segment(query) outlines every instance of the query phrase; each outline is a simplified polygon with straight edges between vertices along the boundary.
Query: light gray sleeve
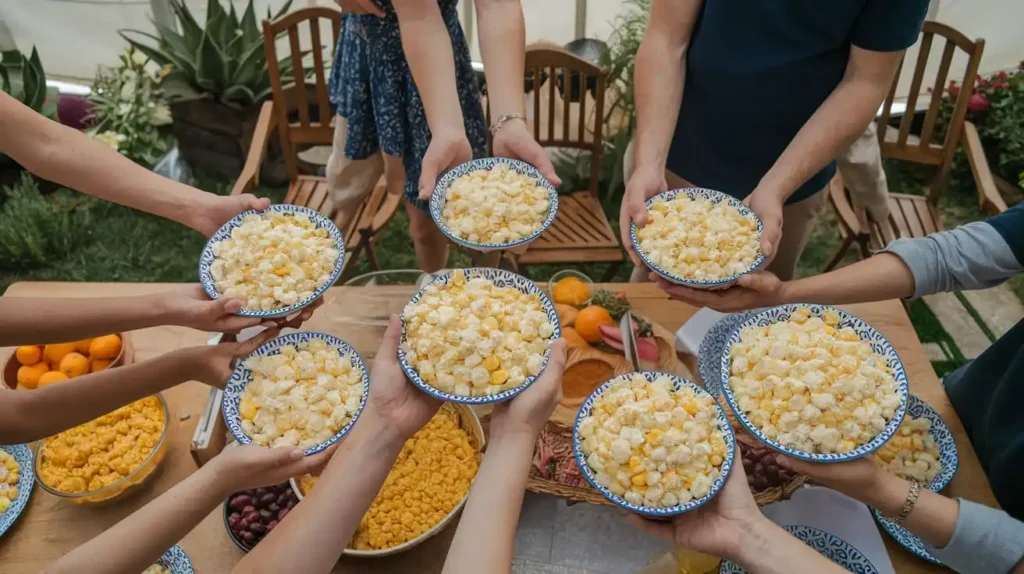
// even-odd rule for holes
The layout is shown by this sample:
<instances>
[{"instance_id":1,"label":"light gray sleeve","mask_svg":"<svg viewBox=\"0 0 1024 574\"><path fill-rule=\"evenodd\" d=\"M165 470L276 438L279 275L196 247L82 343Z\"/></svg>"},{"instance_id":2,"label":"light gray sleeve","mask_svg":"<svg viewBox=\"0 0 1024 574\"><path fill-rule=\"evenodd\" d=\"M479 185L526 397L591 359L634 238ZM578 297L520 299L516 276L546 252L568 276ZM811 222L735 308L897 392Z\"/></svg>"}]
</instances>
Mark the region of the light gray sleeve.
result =
<instances>
[{"instance_id":1,"label":"light gray sleeve","mask_svg":"<svg viewBox=\"0 0 1024 574\"><path fill-rule=\"evenodd\" d=\"M979 289L992 287L1019 273L1022 269L1009 245L994 227L984 222L975 222L958 227L952 230L934 233L920 239L897 239L881 251L894 254L901 258L911 271L915 281L914 298L934 293Z\"/></svg>"},{"instance_id":2,"label":"light gray sleeve","mask_svg":"<svg viewBox=\"0 0 1024 574\"><path fill-rule=\"evenodd\" d=\"M954 533L949 543L943 548L935 548L925 543L927 550L946 565L963 574L998 574L1009 573L1024 557L1024 523L1016 520L1003 511L984 506L964 499L959 499L959 515Z\"/></svg>"}]
</instances>

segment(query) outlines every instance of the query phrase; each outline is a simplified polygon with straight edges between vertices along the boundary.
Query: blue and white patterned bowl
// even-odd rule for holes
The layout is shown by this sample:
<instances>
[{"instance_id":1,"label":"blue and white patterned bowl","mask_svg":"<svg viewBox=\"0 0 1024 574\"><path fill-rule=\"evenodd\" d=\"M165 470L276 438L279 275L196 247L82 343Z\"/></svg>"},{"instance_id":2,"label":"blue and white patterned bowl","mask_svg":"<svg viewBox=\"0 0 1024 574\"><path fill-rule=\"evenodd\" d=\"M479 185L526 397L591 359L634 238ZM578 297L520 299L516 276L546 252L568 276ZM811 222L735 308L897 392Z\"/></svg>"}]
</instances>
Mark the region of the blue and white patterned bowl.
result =
<instances>
[{"instance_id":1,"label":"blue and white patterned bowl","mask_svg":"<svg viewBox=\"0 0 1024 574\"><path fill-rule=\"evenodd\" d=\"M551 353L550 347L544 354L540 372L537 376L527 376L522 385L488 396L468 396L452 394L436 388L423 380L416 369L409 364L404 351L400 345L398 353L399 363L409 379L424 392L443 401L474 405L478 405L502 402L510 399L529 387L543 371L546 367ZM522 293L538 295L543 309L554 328L550 341L555 341L561 337L561 327L557 312L547 295L530 279L509 271L490 268L467 268L462 270L467 281L477 277L484 277L499 287L511 287ZM427 287L432 284L447 285L452 278L454 271L449 271L437 276L412 297L406 306L418 303ZM400 317L402 328L402 343L406 342L406 325L403 313Z\"/></svg>"},{"instance_id":2,"label":"blue and white patterned bowl","mask_svg":"<svg viewBox=\"0 0 1024 574\"><path fill-rule=\"evenodd\" d=\"M831 561L848 571L857 574L878 574L877 570L871 562L861 552L844 540L834 535L812 527L801 525L784 526L784 529ZM745 574L748 572L743 567L729 560L724 560L719 570L720 574Z\"/></svg>"},{"instance_id":3,"label":"blue and white patterned bowl","mask_svg":"<svg viewBox=\"0 0 1024 574\"><path fill-rule=\"evenodd\" d=\"M628 502L597 482L596 475L590 468L583 451L579 428L582 420L591 414L594 401L614 384L638 373L627 373L608 380L593 391L579 408L573 428L573 454L581 473L594 489L615 505L628 511L652 518L665 518L685 513L698 508L714 498L724 484L733 466L736 449L735 436L723 409L715 401L716 417L726 445L726 454L720 469L720 475L712 483L709 493L703 497L673 507L657 508L635 505ZM664 375L672 380L673 388L677 390L688 386L699 395L708 393L693 382L674 374L665 372L641 371L642 375L651 383Z\"/></svg>"},{"instance_id":4,"label":"blue and white patterned bowl","mask_svg":"<svg viewBox=\"0 0 1024 574\"><path fill-rule=\"evenodd\" d=\"M729 337L738 325L758 310L728 314L722 318L711 327L702 340L698 350L698 370L704 387L711 395L717 399L721 393L721 357Z\"/></svg>"},{"instance_id":5,"label":"blue and white patterned bowl","mask_svg":"<svg viewBox=\"0 0 1024 574\"><path fill-rule=\"evenodd\" d=\"M884 516L876 509L871 508L871 512L875 519L881 527L887 533L898 543L913 554L927 561L937 565L943 565L943 563L934 556L930 554L921 540L915 535L911 533L902 526L897 524Z\"/></svg>"},{"instance_id":6,"label":"blue and white patterned bowl","mask_svg":"<svg viewBox=\"0 0 1024 574\"><path fill-rule=\"evenodd\" d=\"M896 432L906 412L909 393L907 375L900 359L894 348L882 334L860 319L836 307L814 304L787 304L753 314L736 327L728 339L720 361L721 385L726 401L740 423L753 435L769 447L786 455L813 462L830 463L849 461L868 455L884 445ZM900 405L883 430L871 440L862 445L844 453L809 453L791 448L765 436L749 419L739 407L729 383L731 368L731 347L740 341L741 330L753 326L766 326L788 320L797 309L809 309L811 317L821 317L825 311L833 310L839 315L840 321L836 328L851 327L862 341L867 341L874 352L882 356L895 379L901 400Z\"/></svg>"},{"instance_id":7,"label":"blue and white patterned bowl","mask_svg":"<svg viewBox=\"0 0 1024 574\"><path fill-rule=\"evenodd\" d=\"M0 445L0 449L11 455L19 465L18 495L5 512L0 513L0 536L10 529L25 508L30 497L34 483L35 472L34 467L34 456L28 445L20 444L18 445Z\"/></svg>"},{"instance_id":8,"label":"blue and white patterned bowl","mask_svg":"<svg viewBox=\"0 0 1024 574\"><path fill-rule=\"evenodd\" d=\"M173 574L194 574L192 562L182 549L176 544L163 554L157 563L166 568Z\"/></svg>"},{"instance_id":9,"label":"blue and white patterned bowl","mask_svg":"<svg viewBox=\"0 0 1024 574\"><path fill-rule=\"evenodd\" d=\"M276 204L263 211L249 210L237 215L221 227L208 241L201 254L199 264L199 276L203 289L212 300L220 297L210 270L211 265L215 259L213 252L213 245L230 237L231 231L241 224L242 220L249 215L266 213L272 211L295 215L303 214L309 217L316 227L327 230L339 254L328 281L314 292L312 296L293 305L279 309L265 311L242 308L237 314L241 316L267 318L286 316L304 308L323 295L326 290L337 280L343 268L346 254L343 235L331 220L314 210L300 206L284 204Z\"/></svg>"},{"instance_id":10,"label":"blue and white patterned bowl","mask_svg":"<svg viewBox=\"0 0 1024 574\"><path fill-rule=\"evenodd\" d=\"M753 263L741 273L721 279L706 280L680 277L651 262L640 246L637 236L636 223L630 222L630 237L634 249L646 266L669 282L696 289L715 290L730 287L740 276L753 272L763 265L767 260L763 254L759 251ZM738 209L742 215L753 217L756 223L756 229L759 237L763 230L763 225L759 218L747 207L735 198L721 192L703 188L690 187L666 191L650 198L645 203L648 208L656 201L660 199L667 201L674 199L678 194L685 194L695 199L699 197L716 204L724 201Z\"/></svg>"},{"instance_id":11,"label":"blue and white patterned bowl","mask_svg":"<svg viewBox=\"0 0 1024 574\"><path fill-rule=\"evenodd\" d=\"M365 407L369 388L369 377L367 369L360 355L346 342L332 335L315 332L295 332L280 336L262 345L245 358L239 361L224 389L222 404L222 414L226 425L238 444L251 444L253 439L242 430L239 409L239 402L246 386L253 378L252 372L245 367L245 362L249 357L275 355L284 346L308 342L313 339L321 339L330 346L339 349L339 355L349 356L351 367L361 373L363 392L358 410L354 413L349 421L341 430L328 440L305 450L305 455L311 455L324 450L344 437L352 428Z\"/></svg>"},{"instance_id":12,"label":"blue and white patterned bowl","mask_svg":"<svg viewBox=\"0 0 1024 574\"><path fill-rule=\"evenodd\" d=\"M952 480L958 469L959 463L958 450L953 436L948 426L933 408L921 399L910 394L908 403L906 416L914 418L926 418L932 423L930 432L934 438L939 449L940 456L939 460L941 468L940 473L928 483L921 486L935 492L939 492Z\"/></svg>"},{"instance_id":13,"label":"blue and white patterned bowl","mask_svg":"<svg viewBox=\"0 0 1024 574\"><path fill-rule=\"evenodd\" d=\"M496 157L474 159L459 165L444 173L438 181L429 203L430 214L443 234L455 243L474 250L484 252L508 249L531 242L541 235L552 223L556 217L558 206L558 191L534 166L516 159ZM513 171L534 179L538 185L545 187L548 191L549 211L542 225L530 235L513 242L499 244L474 242L456 236L444 223L442 215L447 199L447 192L456 179L471 172L479 170L489 170L499 164L507 164Z\"/></svg>"}]
</instances>

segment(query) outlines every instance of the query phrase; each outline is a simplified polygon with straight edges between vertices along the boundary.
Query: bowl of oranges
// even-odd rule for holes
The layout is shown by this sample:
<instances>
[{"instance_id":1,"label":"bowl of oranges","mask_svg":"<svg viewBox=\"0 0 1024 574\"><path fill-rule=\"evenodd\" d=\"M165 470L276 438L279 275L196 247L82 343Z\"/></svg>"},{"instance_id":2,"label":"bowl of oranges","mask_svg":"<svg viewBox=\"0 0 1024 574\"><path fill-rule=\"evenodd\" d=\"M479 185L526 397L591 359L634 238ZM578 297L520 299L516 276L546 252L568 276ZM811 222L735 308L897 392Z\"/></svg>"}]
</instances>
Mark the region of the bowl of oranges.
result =
<instances>
[{"instance_id":1,"label":"bowl of oranges","mask_svg":"<svg viewBox=\"0 0 1024 574\"><path fill-rule=\"evenodd\" d=\"M131 344L127 333L105 335L73 342L38 345L19 346L8 360L3 371L3 384L9 389L32 390L131 362Z\"/></svg>"}]
</instances>

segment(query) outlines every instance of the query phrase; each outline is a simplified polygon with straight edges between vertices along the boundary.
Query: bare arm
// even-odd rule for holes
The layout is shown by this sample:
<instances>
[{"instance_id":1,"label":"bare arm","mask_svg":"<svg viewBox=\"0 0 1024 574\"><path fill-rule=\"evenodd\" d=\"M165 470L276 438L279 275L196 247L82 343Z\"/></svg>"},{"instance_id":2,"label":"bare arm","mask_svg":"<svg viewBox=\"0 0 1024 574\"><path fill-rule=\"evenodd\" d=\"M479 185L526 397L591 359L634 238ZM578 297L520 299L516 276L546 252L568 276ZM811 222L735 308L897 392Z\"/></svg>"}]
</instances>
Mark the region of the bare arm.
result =
<instances>
[{"instance_id":1,"label":"bare arm","mask_svg":"<svg viewBox=\"0 0 1024 574\"><path fill-rule=\"evenodd\" d=\"M393 3L399 20L403 51L421 97L432 134L454 131L463 133L465 128L457 91L454 58L450 36L436 0L400 0Z\"/></svg>"},{"instance_id":2,"label":"bare arm","mask_svg":"<svg viewBox=\"0 0 1024 574\"><path fill-rule=\"evenodd\" d=\"M488 102L493 118L508 114L525 114L525 102L523 90L525 42L525 24L520 0L476 0L479 42L488 89Z\"/></svg>"},{"instance_id":3,"label":"bare arm","mask_svg":"<svg viewBox=\"0 0 1024 574\"><path fill-rule=\"evenodd\" d=\"M41 116L4 93L0 92L0 151L10 156L29 171L43 178L79 191L86 194L170 219L209 235L234 215L246 209L263 209L269 205L269 200L256 198L249 194L232 197L217 196L157 175L82 133Z\"/></svg>"},{"instance_id":4,"label":"bare arm","mask_svg":"<svg viewBox=\"0 0 1024 574\"><path fill-rule=\"evenodd\" d=\"M758 516L750 527L741 537L742 541L737 547L731 558L754 574L839 574L847 571L823 556L777 525L762 516Z\"/></svg>"}]
</instances>

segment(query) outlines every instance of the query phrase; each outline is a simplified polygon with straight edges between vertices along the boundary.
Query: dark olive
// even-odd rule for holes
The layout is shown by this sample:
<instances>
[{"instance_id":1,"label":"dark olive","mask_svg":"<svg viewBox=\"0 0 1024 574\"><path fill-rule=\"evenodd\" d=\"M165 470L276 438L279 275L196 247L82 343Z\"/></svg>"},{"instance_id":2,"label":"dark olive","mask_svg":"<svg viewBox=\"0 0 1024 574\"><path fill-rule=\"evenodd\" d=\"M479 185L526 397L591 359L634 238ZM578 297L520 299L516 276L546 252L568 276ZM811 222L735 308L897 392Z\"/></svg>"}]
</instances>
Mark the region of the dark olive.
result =
<instances>
[{"instance_id":1,"label":"dark olive","mask_svg":"<svg viewBox=\"0 0 1024 574\"><path fill-rule=\"evenodd\" d=\"M239 530L245 530L248 528L249 522L244 518L242 518L238 521L237 526Z\"/></svg>"},{"instance_id":2,"label":"dark olive","mask_svg":"<svg viewBox=\"0 0 1024 574\"><path fill-rule=\"evenodd\" d=\"M267 531L267 526L261 523L251 523L248 528L250 532L257 534L265 534Z\"/></svg>"},{"instance_id":3,"label":"dark olive","mask_svg":"<svg viewBox=\"0 0 1024 574\"><path fill-rule=\"evenodd\" d=\"M279 512L278 511L282 508L275 502L267 506L267 510L271 511L273 513Z\"/></svg>"},{"instance_id":4,"label":"dark olive","mask_svg":"<svg viewBox=\"0 0 1024 574\"><path fill-rule=\"evenodd\" d=\"M256 536L252 532L248 531L244 531L239 534L240 538L248 545L252 546L256 541Z\"/></svg>"},{"instance_id":5,"label":"dark olive","mask_svg":"<svg viewBox=\"0 0 1024 574\"><path fill-rule=\"evenodd\" d=\"M255 508L253 505L249 505L244 507L241 511L243 515L251 512L255 510Z\"/></svg>"},{"instance_id":6,"label":"dark olive","mask_svg":"<svg viewBox=\"0 0 1024 574\"><path fill-rule=\"evenodd\" d=\"M259 514L263 521L266 522L270 520L272 515L271 511L267 509L261 509L260 511L259 509Z\"/></svg>"},{"instance_id":7,"label":"dark olive","mask_svg":"<svg viewBox=\"0 0 1024 574\"><path fill-rule=\"evenodd\" d=\"M278 516L277 517L279 521L281 521L285 519L285 518L288 514L290 510L289 508L284 508L278 512Z\"/></svg>"},{"instance_id":8,"label":"dark olive","mask_svg":"<svg viewBox=\"0 0 1024 574\"><path fill-rule=\"evenodd\" d=\"M244 494L241 494L234 497L229 503L229 507L233 510L241 511L245 508L253 503L252 497Z\"/></svg>"},{"instance_id":9,"label":"dark olive","mask_svg":"<svg viewBox=\"0 0 1024 574\"><path fill-rule=\"evenodd\" d=\"M267 525L267 530L268 532L272 530L279 524L279 520L273 520L268 524Z\"/></svg>"}]
</instances>

